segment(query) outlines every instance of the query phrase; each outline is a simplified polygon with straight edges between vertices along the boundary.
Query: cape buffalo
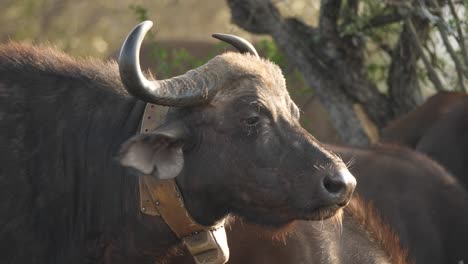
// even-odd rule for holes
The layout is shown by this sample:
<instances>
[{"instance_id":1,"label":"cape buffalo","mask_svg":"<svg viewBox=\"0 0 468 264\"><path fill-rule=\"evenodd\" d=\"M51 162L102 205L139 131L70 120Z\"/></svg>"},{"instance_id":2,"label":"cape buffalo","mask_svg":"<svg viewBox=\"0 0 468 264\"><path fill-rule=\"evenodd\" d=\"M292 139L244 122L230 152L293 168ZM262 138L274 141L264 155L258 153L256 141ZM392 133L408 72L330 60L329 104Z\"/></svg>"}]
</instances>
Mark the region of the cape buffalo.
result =
<instances>
[{"instance_id":1,"label":"cape buffalo","mask_svg":"<svg viewBox=\"0 0 468 264\"><path fill-rule=\"evenodd\" d=\"M116 63L74 59L51 48L11 43L0 46L0 231L0 246L3 263L156 263L182 243L160 217L140 213L137 177L129 174L150 175L158 179L175 179L185 201L185 206L196 221L206 226L213 225L232 212L256 224L270 226L284 226L295 219L314 220L330 217L350 201L356 182L341 159L325 148L298 124L299 110L289 97L280 68L267 60L259 58L249 43L233 36L218 36L250 54L228 52L212 59L202 66L167 80L148 80L139 69L138 51L144 36L152 25L146 21L134 29L122 47L119 69ZM171 106L164 122L153 131L136 136L146 102ZM132 170L122 167L119 162Z\"/></svg>"},{"instance_id":2,"label":"cape buffalo","mask_svg":"<svg viewBox=\"0 0 468 264\"><path fill-rule=\"evenodd\" d=\"M413 111L391 123L388 127L383 130L382 137L382 142L388 142L402 144L419 151L427 155L442 165L447 169L463 183L465 187L468 187L468 139L467 135L468 127L468 95L464 93L447 92L443 92L435 95L430 98L422 105Z\"/></svg>"}]
</instances>

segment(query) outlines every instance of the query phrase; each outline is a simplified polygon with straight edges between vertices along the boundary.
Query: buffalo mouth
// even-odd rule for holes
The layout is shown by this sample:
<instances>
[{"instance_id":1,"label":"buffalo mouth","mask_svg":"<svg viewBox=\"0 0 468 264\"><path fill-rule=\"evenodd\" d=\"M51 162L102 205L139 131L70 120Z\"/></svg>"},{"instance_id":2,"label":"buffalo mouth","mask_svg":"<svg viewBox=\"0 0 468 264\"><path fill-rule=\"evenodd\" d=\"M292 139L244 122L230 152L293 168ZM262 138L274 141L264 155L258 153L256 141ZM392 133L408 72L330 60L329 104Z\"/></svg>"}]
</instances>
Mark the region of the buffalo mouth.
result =
<instances>
[{"instance_id":1,"label":"buffalo mouth","mask_svg":"<svg viewBox=\"0 0 468 264\"><path fill-rule=\"evenodd\" d=\"M247 222L262 226L274 228L284 228L292 223L297 220L314 221L319 221L328 219L337 216L341 211L341 210L346 204L341 205L324 206L312 209L299 209L295 210L291 209L287 212L277 212L272 209L269 210L260 208L256 210L252 209L248 210L236 210L236 214L247 221Z\"/></svg>"}]
</instances>

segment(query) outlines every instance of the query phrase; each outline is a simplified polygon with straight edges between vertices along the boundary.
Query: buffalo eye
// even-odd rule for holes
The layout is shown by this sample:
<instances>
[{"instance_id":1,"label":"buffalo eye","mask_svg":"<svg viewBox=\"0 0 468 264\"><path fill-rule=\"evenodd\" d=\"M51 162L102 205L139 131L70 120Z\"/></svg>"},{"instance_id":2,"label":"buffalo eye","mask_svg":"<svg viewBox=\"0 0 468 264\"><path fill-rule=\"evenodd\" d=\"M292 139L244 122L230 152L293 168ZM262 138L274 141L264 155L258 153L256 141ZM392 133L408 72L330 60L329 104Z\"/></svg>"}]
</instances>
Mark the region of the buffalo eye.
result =
<instances>
[{"instance_id":1,"label":"buffalo eye","mask_svg":"<svg viewBox=\"0 0 468 264\"><path fill-rule=\"evenodd\" d=\"M259 117L257 116L254 116L247 118L243 120L244 124L248 126L253 126L257 125L259 121Z\"/></svg>"}]
</instances>

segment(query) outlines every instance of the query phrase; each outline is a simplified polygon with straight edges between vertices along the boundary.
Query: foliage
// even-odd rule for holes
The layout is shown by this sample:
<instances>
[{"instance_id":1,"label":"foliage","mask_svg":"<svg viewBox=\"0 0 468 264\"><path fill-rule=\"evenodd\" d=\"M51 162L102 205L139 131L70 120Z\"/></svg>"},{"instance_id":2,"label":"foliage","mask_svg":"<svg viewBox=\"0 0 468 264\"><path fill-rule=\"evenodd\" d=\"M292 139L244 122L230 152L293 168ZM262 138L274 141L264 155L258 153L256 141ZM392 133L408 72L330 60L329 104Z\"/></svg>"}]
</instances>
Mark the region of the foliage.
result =
<instances>
[{"instance_id":1,"label":"foliage","mask_svg":"<svg viewBox=\"0 0 468 264\"><path fill-rule=\"evenodd\" d=\"M197 58L184 48L172 49L166 48L159 45L156 39L156 35L149 32L144 42L150 47L150 55L152 59L158 62L154 71L158 73L158 78L164 78L183 73L188 70L202 65L202 64L218 54L227 47L225 43L218 42L205 58ZM262 39L256 46L263 57L267 58L281 67L284 73L289 87L295 87L289 90L293 97L301 97L311 95L313 91L306 84L302 75L295 68L288 64L284 55L279 49L274 41L267 39ZM128 6L135 16L138 22L141 22L149 19L149 14L148 9L141 5L133 4Z\"/></svg>"},{"instance_id":2,"label":"foliage","mask_svg":"<svg viewBox=\"0 0 468 264\"><path fill-rule=\"evenodd\" d=\"M258 49L262 51L264 56L272 61L278 65L279 65L283 67L286 65L286 61L285 57L282 53L277 46L275 42L271 41L272 40L262 39L258 44Z\"/></svg>"},{"instance_id":3,"label":"foliage","mask_svg":"<svg viewBox=\"0 0 468 264\"><path fill-rule=\"evenodd\" d=\"M449 12L447 6L445 9L434 6L431 10L422 4L412 4L408 2L395 2L392 4L383 1L363 0L360 3L358 12L350 12L348 4L351 0L347 0L341 7L340 26L340 37L355 36L359 36L365 38L367 42L367 51L366 70L368 77L380 87L382 92L386 91L385 83L388 76L388 70L391 62L385 58L390 55L390 47L394 47L402 31L403 27L403 18L392 23L375 26L376 18L388 18L401 16L402 17L414 15L430 20L433 25L432 32L424 45L425 52L430 58L430 64L417 64L417 71L420 81L424 87L429 87L433 84L425 73L427 67L433 67L439 71L444 83L448 90L456 89L463 90L461 78L465 80L465 77L458 76L458 84L457 77L453 75L454 71L454 60L460 60L459 66L468 71L468 65L462 65L463 57L461 50L461 45L466 45L466 38L462 41L457 33L457 26L461 26L465 34L468 33L468 23L467 0L463 1L464 9L462 12L464 17L460 22L454 19L453 13ZM448 38L455 39L459 42L458 48L454 48L451 55L448 46L451 43L441 43L440 37L437 34L436 29L444 31L440 34L447 34ZM429 0L428 3L432 4L436 1ZM383 47L380 50L372 47Z\"/></svg>"},{"instance_id":4,"label":"foliage","mask_svg":"<svg viewBox=\"0 0 468 264\"><path fill-rule=\"evenodd\" d=\"M165 78L174 75L182 74L189 69L201 66L205 62L214 54L225 46L224 44L218 44L209 54L206 58L197 58L184 48L170 49L163 47L156 42L156 35L149 31L145 41L150 48L150 54L151 58L158 62L155 70L161 78ZM136 17L138 22L141 22L149 19L148 9L141 5L132 4L129 7L133 12Z\"/></svg>"}]
</instances>

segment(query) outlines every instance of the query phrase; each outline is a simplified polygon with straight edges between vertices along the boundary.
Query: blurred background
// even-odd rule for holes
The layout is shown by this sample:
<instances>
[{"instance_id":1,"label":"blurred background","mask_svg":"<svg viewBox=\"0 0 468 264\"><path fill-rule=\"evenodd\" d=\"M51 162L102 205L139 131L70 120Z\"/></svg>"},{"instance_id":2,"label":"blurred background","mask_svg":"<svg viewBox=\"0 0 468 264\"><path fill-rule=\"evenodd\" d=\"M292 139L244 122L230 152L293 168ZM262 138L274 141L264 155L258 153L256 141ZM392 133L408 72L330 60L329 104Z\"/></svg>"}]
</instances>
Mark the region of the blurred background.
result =
<instances>
[{"instance_id":1,"label":"blurred background","mask_svg":"<svg viewBox=\"0 0 468 264\"><path fill-rule=\"evenodd\" d=\"M162 78L182 73L205 62L228 48L209 36L216 32L235 34L253 42L263 56L267 57L282 67L291 94L303 112L301 122L317 139L329 142L363 145L378 141L380 131L392 120L418 106L430 95L438 91L466 91L468 59L465 51L467 40L467 0L449 1L424 0L414 1L388 0L384 1L362 0L324 1L286 0L204 0L142 0L138 1L120 0L113 1L105 0L82 1L62 0L0 0L0 41L17 41L52 45L74 56L115 59L126 34L140 21L148 19L156 22L142 49L142 65L153 72L156 77Z\"/></svg>"},{"instance_id":2,"label":"blurred background","mask_svg":"<svg viewBox=\"0 0 468 264\"><path fill-rule=\"evenodd\" d=\"M257 38L230 22L231 14L226 1L212 0L199 1L193 0L141 0L137 1L125 0L86 0L82 1L62 0L1 0L0 5L0 21L2 25L0 32L0 41L10 40L36 42L49 42L67 52L76 55L94 56L105 57L120 47L121 43L128 32L143 17L156 22L153 33L157 35L157 40L183 40L216 43L210 36L214 32L222 32L236 34L251 40L263 38ZM299 15L315 25L318 17L319 1L279 1L278 6L288 14Z\"/></svg>"}]
</instances>

